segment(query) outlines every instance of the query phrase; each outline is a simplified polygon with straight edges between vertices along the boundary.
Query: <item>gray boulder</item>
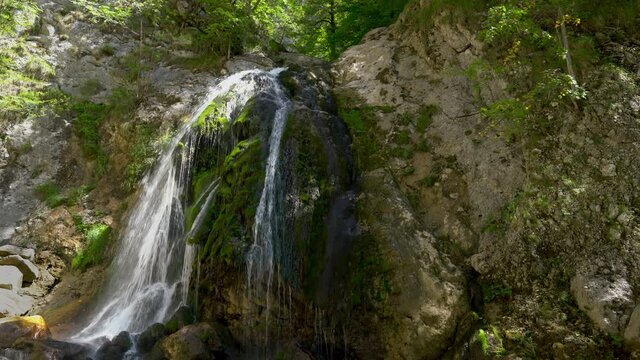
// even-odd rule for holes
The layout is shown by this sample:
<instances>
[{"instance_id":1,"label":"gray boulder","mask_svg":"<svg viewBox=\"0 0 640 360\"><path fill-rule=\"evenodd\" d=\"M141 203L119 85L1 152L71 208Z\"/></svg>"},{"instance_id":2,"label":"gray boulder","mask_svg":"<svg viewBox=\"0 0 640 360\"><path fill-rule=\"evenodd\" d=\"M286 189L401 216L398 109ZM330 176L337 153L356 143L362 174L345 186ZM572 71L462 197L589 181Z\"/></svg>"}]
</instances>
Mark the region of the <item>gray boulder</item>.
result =
<instances>
[{"instance_id":1,"label":"gray boulder","mask_svg":"<svg viewBox=\"0 0 640 360\"><path fill-rule=\"evenodd\" d=\"M0 265L8 265L17 267L21 271L23 275L23 280L27 282L31 282L40 277L39 271L35 265L29 260L25 259L18 255L11 255L6 257L0 258Z\"/></svg>"},{"instance_id":2,"label":"gray boulder","mask_svg":"<svg viewBox=\"0 0 640 360\"><path fill-rule=\"evenodd\" d=\"M21 271L17 267L11 266L6 266L2 265L4 266L0 266L0 288L3 289L11 290L15 292L22 287L23 275Z\"/></svg>"},{"instance_id":3,"label":"gray boulder","mask_svg":"<svg viewBox=\"0 0 640 360\"><path fill-rule=\"evenodd\" d=\"M594 275L589 276L584 274L578 273L571 281L571 291L580 309L584 311L599 328L611 334L619 334L623 333L629 321L634 308L633 293L631 286L627 280L623 277L611 279Z\"/></svg>"},{"instance_id":4,"label":"gray boulder","mask_svg":"<svg viewBox=\"0 0 640 360\"><path fill-rule=\"evenodd\" d=\"M19 247L14 245L7 244L7 245L0 246L0 256L18 255L28 260L32 261L35 255L35 251L32 249Z\"/></svg>"},{"instance_id":5,"label":"gray boulder","mask_svg":"<svg viewBox=\"0 0 640 360\"><path fill-rule=\"evenodd\" d=\"M31 309L32 305L32 299L29 297L19 295L11 290L4 289L0 289L0 318L4 317L22 315Z\"/></svg>"},{"instance_id":6,"label":"gray boulder","mask_svg":"<svg viewBox=\"0 0 640 360\"><path fill-rule=\"evenodd\" d=\"M157 323L152 325L139 335L136 342L136 347L139 353L147 353L151 351L156 343L166 337L166 333L167 331L164 325L160 323Z\"/></svg>"}]
</instances>

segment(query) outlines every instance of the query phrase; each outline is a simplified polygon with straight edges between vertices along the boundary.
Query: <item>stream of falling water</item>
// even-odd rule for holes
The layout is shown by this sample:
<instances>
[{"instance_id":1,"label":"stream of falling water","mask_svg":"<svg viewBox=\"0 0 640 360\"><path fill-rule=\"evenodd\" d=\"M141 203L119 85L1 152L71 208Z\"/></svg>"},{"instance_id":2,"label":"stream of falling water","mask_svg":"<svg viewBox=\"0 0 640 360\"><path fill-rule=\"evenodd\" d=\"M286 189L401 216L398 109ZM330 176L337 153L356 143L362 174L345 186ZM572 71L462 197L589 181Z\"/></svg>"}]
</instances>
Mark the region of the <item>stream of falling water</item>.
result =
<instances>
[{"instance_id":1,"label":"stream of falling water","mask_svg":"<svg viewBox=\"0 0 640 360\"><path fill-rule=\"evenodd\" d=\"M123 331L134 333L142 331L154 323L164 321L187 302L189 282L197 249L186 242L189 234L202 224L207 207L211 205L217 185L214 181L198 201L206 200L191 229L185 229L185 193L191 181L191 170L199 136L193 125L211 102L225 96L224 115L230 118L259 92L271 92L278 108L273 122L264 188L256 216L255 241L248 255L249 278L265 284L268 291L273 277L273 259L272 240L275 218L273 211L276 166L278 162L280 143L290 102L278 82L278 75L284 69L275 69L270 71L251 70L233 74L212 87L198 109L180 129L161 155L153 171L146 175L141 184L142 192L131 212L122 233L118 252L110 268L107 281L98 298L96 309L90 316L87 325L71 339L77 341L89 341L102 337L112 337Z\"/></svg>"},{"instance_id":2,"label":"stream of falling water","mask_svg":"<svg viewBox=\"0 0 640 360\"><path fill-rule=\"evenodd\" d=\"M278 170L280 163L281 142L290 108L291 102L280 85L276 84L274 88L274 97L277 107L272 126L271 134L269 140L269 152L266 165L264 185L256 212L253 232L254 242L247 255L247 281L250 299L257 298L266 302L264 344L268 344L268 334L270 310L270 299L275 267L274 262L274 243L279 237L279 225L282 221L277 207L279 199L278 192Z\"/></svg>"}]
</instances>

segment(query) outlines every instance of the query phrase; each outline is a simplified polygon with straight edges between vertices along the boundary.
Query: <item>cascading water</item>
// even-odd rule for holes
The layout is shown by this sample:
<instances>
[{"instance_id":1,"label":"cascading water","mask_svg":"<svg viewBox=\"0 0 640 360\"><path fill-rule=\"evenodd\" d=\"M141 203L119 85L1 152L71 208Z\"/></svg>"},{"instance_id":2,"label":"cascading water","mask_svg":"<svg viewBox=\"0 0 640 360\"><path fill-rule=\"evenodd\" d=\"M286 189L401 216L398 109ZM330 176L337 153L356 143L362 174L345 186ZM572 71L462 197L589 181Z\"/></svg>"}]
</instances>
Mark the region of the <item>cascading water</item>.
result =
<instances>
[{"instance_id":1,"label":"cascading water","mask_svg":"<svg viewBox=\"0 0 640 360\"><path fill-rule=\"evenodd\" d=\"M201 134L193 126L212 101L224 97L223 115L230 118L259 92L268 91L272 93L278 106L272 129L265 181L256 217L255 242L248 253L249 280L255 283L266 283L269 289L273 273L273 249L272 240L276 219L274 212L276 167L278 162L280 143L290 103L276 78L283 69L275 69L271 71L252 70L241 72L230 76L211 88L206 98L187 123L183 125L159 159L155 169L143 179L141 196L133 209L124 229L119 250L111 267L108 280L98 300L96 310L86 327L72 338L76 341L89 341L103 336L112 337L122 331L139 332L154 323L164 321L180 306L186 303L188 286L196 251L195 247L186 243L189 237L203 221L207 208L211 206L217 186L215 180L195 203L204 203L191 228L186 230L185 217L185 192L191 181L191 167Z\"/></svg>"},{"instance_id":2,"label":"cascading water","mask_svg":"<svg viewBox=\"0 0 640 360\"><path fill-rule=\"evenodd\" d=\"M271 134L269 138L269 152L266 165L264 185L256 212L253 232L254 242L247 255L247 281L249 292L249 298L261 296L266 303L265 342L268 343L269 312L271 287L273 281L275 265L274 260L274 243L279 238L280 213L278 208L279 194L277 171L280 164L280 158L281 142L291 104L283 89L279 85L274 88L274 96L277 107L274 117Z\"/></svg>"}]
</instances>

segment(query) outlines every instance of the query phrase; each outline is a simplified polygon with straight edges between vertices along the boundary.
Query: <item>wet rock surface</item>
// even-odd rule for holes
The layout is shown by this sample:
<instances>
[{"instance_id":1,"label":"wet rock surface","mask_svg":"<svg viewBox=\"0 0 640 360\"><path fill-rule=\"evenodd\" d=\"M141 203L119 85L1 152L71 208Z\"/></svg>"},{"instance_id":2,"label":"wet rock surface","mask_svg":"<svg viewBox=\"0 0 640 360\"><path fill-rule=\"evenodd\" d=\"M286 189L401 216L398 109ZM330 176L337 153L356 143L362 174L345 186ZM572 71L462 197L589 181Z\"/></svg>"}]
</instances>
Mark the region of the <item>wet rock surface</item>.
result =
<instances>
[{"instance_id":1,"label":"wet rock surface","mask_svg":"<svg viewBox=\"0 0 640 360\"><path fill-rule=\"evenodd\" d=\"M0 348L12 347L17 339L43 340L48 339L51 335L51 334L44 320L41 316L29 316L27 317L12 317L0 319Z\"/></svg>"},{"instance_id":2,"label":"wet rock surface","mask_svg":"<svg viewBox=\"0 0 640 360\"><path fill-rule=\"evenodd\" d=\"M157 344L152 353L152 359L163 359L161 358L190 360L203 359L223 359L222 355L224 348L216 330L211 325L204 323L189 325L181 329L163 340Z\"/></svg>"},{"instance_id":3,"label":"wet rock surface","mask_svg":"<svg viewBox=\"0 0 640 360\"><path fill-rule=\"evenodd\" d=\"M133 344L131 339L131 335L127 332L123 331L109 341L106 342L99 347L97 351L95 356L95 360L119 360L124 358L126 352L131 348Z\"/></svg>"}]
</instances>

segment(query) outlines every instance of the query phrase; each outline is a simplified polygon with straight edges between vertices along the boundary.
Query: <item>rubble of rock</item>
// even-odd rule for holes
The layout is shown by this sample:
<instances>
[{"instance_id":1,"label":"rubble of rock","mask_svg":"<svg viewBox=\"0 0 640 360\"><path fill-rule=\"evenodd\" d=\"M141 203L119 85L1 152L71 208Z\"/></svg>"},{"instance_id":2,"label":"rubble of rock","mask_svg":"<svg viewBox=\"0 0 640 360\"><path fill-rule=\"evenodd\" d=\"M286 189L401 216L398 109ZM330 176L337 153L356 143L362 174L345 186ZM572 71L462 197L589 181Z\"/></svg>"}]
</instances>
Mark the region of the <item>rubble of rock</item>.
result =
<instances>
[{"instance_id":1,"label":"rubble of rock","mask_svg":"<svg viewBox=\"0 0 640 360\"><path fill-rule=\"evenodd\" d=\"M4 245L0 247L0 317L17 316L26 314L31 308L33 304L33 299L22 290L25 285L28 287L35 281L40 278L40 270L32 261L35 255L35 250L11 245Z\"/></svg>"}]
</instances>

